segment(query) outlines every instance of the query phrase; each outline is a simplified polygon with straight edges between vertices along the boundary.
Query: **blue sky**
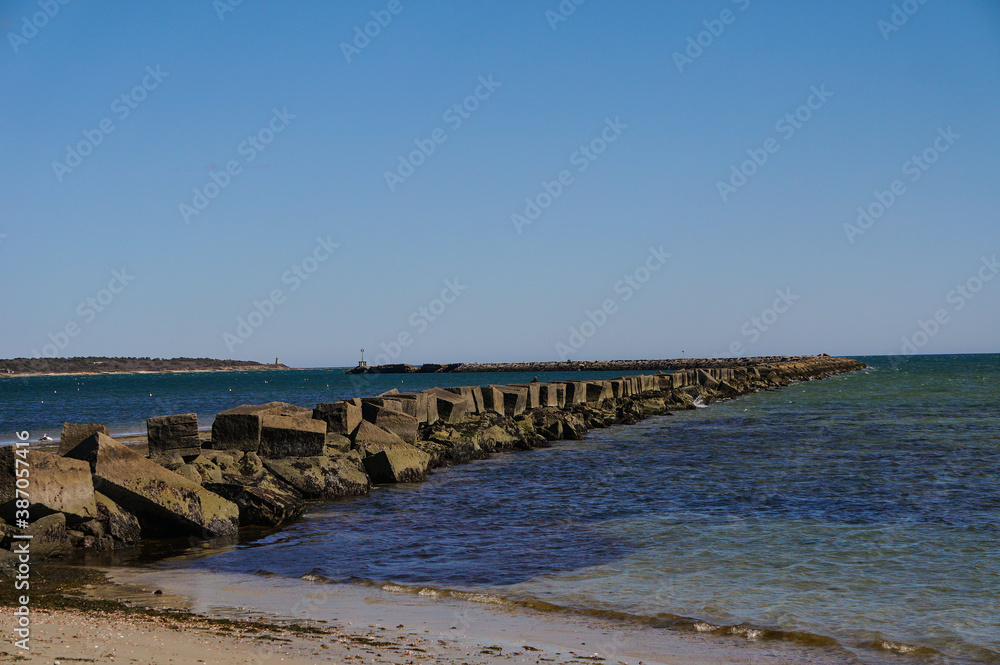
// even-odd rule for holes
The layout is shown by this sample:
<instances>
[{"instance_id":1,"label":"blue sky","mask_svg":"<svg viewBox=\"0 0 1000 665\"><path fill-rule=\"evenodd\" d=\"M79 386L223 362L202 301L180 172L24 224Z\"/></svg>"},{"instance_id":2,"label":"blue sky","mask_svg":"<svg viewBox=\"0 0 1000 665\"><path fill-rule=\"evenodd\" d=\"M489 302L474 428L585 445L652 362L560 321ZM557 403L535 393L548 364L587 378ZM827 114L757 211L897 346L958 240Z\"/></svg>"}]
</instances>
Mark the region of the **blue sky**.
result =
<instances>
[{"instance_id":1,"label":"blue sky","mask_svg":"<svg viewBox=\"0 0 1000 665\"><path fill-rule=\"evenodd\" d=\"M1000 284L992 258L1000 252L1000 9L996 2L758 2L571 2L544 1L303 3L143 2L0 2L1 126L0 355L213 356L323 366L353 364L362 345L370 359L410 363L826 353L845 354L996 352L1000 315ZM858 207L882 214L858 226Z\"/></svg>"}]
</instances>

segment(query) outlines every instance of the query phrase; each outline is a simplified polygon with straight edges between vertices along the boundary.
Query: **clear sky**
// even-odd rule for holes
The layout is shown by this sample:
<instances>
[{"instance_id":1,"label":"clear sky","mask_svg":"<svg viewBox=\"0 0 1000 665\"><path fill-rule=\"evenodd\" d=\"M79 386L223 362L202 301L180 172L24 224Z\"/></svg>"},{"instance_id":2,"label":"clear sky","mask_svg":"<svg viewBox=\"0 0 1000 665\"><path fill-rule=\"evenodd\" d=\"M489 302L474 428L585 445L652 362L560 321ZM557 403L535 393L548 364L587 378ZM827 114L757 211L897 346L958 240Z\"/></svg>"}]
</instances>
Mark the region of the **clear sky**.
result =
<instances>
[{"instance_id":1,"label":"clear sky","mask_svg":"<svg viewBox=\"0 0 1000 665\"><path fill-rule=\"evenodd\" d=\"M1000 6L996 1L684 2L383 0L343 3L208 0L130 3L37 0L0 2L0 193L0 355L212 356L314 366L353 365L362 346L369 360L411 363L827 353L862 354L997 352L1000 326L1000 226Z\"/></svg>"}]
</instances>

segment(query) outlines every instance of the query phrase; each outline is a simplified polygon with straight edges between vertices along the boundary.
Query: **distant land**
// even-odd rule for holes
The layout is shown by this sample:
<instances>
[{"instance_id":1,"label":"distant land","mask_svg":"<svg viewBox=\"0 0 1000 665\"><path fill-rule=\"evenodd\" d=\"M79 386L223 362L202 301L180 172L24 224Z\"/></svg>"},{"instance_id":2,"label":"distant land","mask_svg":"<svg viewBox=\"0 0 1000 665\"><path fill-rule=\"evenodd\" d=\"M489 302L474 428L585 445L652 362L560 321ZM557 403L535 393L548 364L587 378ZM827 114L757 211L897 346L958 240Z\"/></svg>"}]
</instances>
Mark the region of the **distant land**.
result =
<instances>
[{"instance_id":1,"label":"distant land","mask_svg":"<svg viewBox=\"0 0 1000 665\"><path fill-rule=\"evenodd\" d=\"M71 358L20 358L0 360L0 376L17 376L67 374L94 374L160 372L221 371L254 370L278 370L291 368L283 364L264 364L253 361L225 360L206 358L177 358L167 359L143 357L75 357Z\"/></svg>"},{"instance_id":2,"label":"distant land","mask_svg":"<svg viewBox=\"0 0 1000 665\"><path fill-rule=\"evenodd\" d=\"M559 361L492 363L456 363L446 364L428 363L418 366L400 363L371 366L360 362L357 367L346 370L346 374L451 373L543 372L598 371L649 371L666 370L673 371L695 368L726 368L745 367L786 362L806 361L829 356L825 353L817 356L768 356L745 358L700 358L621 360L602 361L598 360L576 361L571 360Z\"/></svg>"}]
</instances>

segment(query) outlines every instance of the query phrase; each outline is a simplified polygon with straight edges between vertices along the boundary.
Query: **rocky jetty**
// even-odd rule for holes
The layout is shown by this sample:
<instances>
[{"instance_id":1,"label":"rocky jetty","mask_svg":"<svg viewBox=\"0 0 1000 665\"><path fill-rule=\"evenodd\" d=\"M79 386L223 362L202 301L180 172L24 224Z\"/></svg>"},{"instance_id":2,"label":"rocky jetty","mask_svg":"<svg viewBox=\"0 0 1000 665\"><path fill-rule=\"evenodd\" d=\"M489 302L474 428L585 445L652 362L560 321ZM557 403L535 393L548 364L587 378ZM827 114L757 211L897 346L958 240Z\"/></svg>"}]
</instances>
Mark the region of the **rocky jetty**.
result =
<instances>
[{"instance_id":1,"label":"rocky jetty","mask_svg":"<svg viewBox=\"0 0 1000 665\"><path fill-rule=\"evenodd\" d=\"M421 482L435 468L486 457L499 452L551 446L554 440L582 438L590 429L635 422L649 416L694 408L695 401L708 402L864 368L864 364L852 359L812 356L729 363L725 368L707 362L666 372L599 380L437 388L410 393L393 390L379 395L319 404L314 409L278 402L237 407L216 415L210 440L199 439L195 413L149 417L149 458L111 439L103 425L67 425L61 455L10 447L0 449L0 548L12 549L17 534L30 534L34 554L59 554L75 549L104 550L131 546L142 538L233 539L244 526L277 527L300 517L307 501L366 494L376 484ZM17 494L24 467L30 469L29 500ZM28 528L16 528L16 511L27 509L32 517ZM533 362L509 371L546 371Z\"/></svg>"},{"instance_id":2,"label":"rocky jetty","mask_svg":"<svg viewBox=\"0 0 1000 665\"><path fill-rule=\"evenodd\" d=\"M541 372L606 371L618 372L627 371L674 371L699 368L714 369L749 367L795 362L809 362L813 359L830 356L766 356L747 358L692 358L649 360L575 361L571 360L561 361L503 363L460 363L444 364L428 363L418 366L398 363L373 366L360 365L344 372L348 374L446 373L484 373L507 372L537 373Z\"/></svg>"}]
</instances>

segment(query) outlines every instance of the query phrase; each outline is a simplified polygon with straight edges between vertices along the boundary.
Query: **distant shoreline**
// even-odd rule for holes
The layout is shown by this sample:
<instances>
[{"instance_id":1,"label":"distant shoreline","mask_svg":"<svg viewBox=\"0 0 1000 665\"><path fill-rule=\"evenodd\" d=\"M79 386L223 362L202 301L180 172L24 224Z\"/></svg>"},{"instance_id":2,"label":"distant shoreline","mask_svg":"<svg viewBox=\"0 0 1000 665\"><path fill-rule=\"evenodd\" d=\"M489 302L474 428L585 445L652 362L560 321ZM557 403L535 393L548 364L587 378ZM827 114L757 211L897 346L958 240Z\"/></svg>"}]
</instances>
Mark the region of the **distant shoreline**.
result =
<instances>
[{"instance_id":1,"label":"distant shoreline","mask_svg":"<svg viewBox=\"0 0 1000 665\"><path fill-rule=\"evenodd\" d=\"M428 363L418 366L400 363L369 366L360 364L347 370L345 374L395 374L418 373L490 373L509 372L532 373L548 372L641 371L674 371L696 368L710 368L715 369L745 367L773 363L810 361L830 356L827 354L815 355L785 356L767 356L740 358L694 358L619 360L550 361L471 363L452 363L448 364Z\"/></svg>"},{"instance_id":2,"label":"distant shoreline","mask_svg":"<svg viewBox=\"0 0 1000 665\"><path fill-rule=\"evenodd\" d=\"M18 373L0 374L0 378L13 378L47 376L80 376L113 375L158 374L189 373L208 373L254 371L273 371L298 370L302 368L265 366L257 368L251 367L207 369L154 370L115 371L103 372L99 371L83 372L56 372Z\"/></svg>"},{"instance_id":3,"label":"distant shoreline","mask_svg":"<svg viewBox=\"0 0 1000 665\"><path fill-rule=\"evenodd\" d=\"M268 364L250 363L246 361L239 361L229 366L222 364L227 361L218 361L219 365L212 366L207 360L202 363L207 365L203 367L193 366L185 366L170 368L154 368L148 367L149 361L141 361L135 362L135 359L109 359L105 361L99 361L93 364L103 364L107 362L110 366L107 370L97 369L81 370L77 369L62 371L48 367L44 370L12 371L2 366L6 364L12 364L20 359L0 361L0 378L17 378L41 376L83 376L106 375L159 374L250 371L272 371L293 370L300 369L280 364ZM140 366L133 369L120 367L121 361L131 361ZM64 362L78 359L60 359ZM56 361L52 364L61 364Z\"/></svg>"}]
</instances>

